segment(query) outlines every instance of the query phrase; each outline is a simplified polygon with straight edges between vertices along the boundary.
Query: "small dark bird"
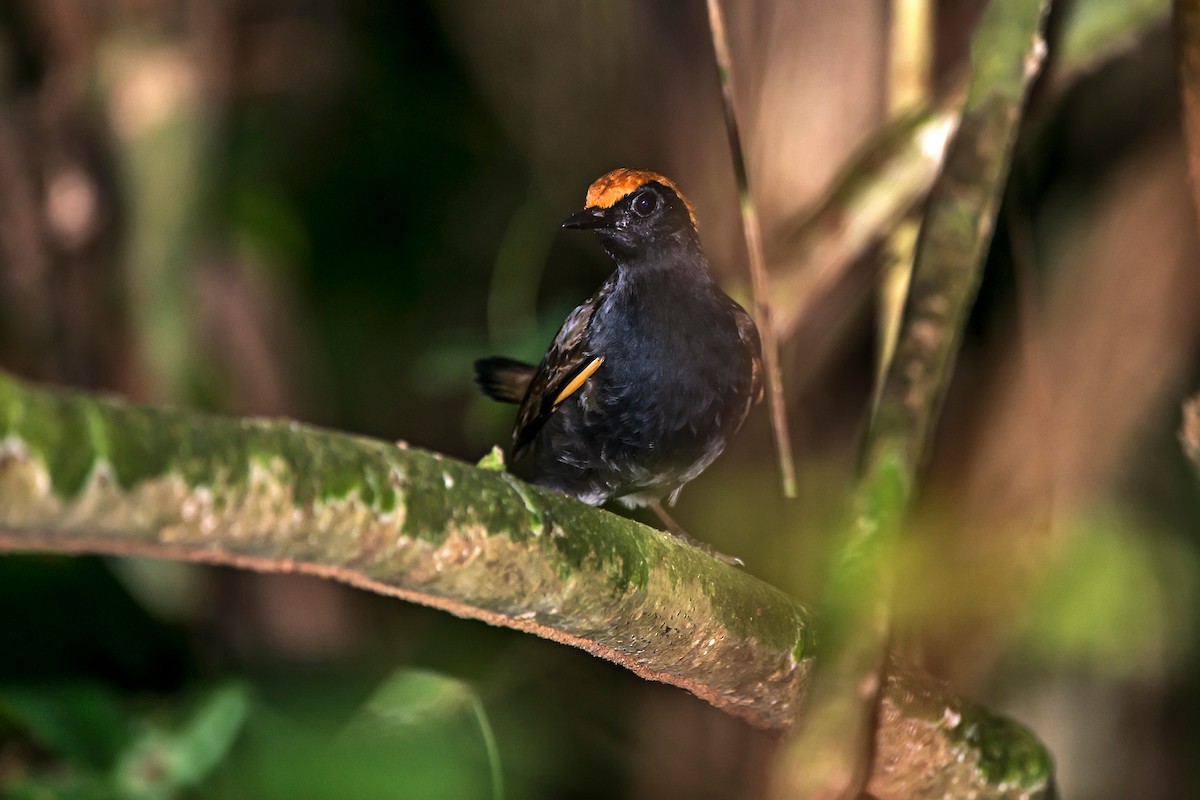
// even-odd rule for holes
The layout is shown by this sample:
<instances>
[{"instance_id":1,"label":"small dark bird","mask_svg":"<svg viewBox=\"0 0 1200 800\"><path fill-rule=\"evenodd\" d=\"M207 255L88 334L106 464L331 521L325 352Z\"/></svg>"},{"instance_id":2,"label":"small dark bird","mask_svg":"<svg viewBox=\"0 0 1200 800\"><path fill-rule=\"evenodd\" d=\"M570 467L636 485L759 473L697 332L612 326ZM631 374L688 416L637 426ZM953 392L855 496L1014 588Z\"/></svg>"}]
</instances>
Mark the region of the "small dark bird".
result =
<instances>
[{"instance_id":1,"label":"small dark bird","mask_svg":"<svg viewBox=\"0 0 1200 800\"><path fill-rule=\"evenodd\" d=\"M619 169L600 177L588 190L585 209L567 218L562 227L593 230L617 268L596 293L570 314L537 367L500 356L476 361L476 380L483 392L495 400L520 404L512 438L512 461L533 447L532 481L597 506L615 498L630 506L651 505L673 533L691 541L661 507L663 496L673 505L683 485L695 478L719 456L762 395L759 335L752 318L713 281L699 238L694 208L670 179L651 171Z\"/></svg>"}]
</instances>

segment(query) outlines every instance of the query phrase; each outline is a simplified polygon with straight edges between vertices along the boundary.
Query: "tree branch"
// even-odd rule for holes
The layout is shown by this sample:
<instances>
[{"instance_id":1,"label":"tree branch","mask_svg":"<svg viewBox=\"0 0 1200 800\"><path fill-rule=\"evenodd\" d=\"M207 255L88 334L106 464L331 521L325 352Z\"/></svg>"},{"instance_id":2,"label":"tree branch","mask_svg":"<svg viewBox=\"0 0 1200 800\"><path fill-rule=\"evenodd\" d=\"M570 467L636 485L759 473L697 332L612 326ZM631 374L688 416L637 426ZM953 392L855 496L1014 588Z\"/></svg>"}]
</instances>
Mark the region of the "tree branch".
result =
<instances>
[{"instance_id":1,"label":"tree branch","mask_svg":"<svg viewBox=\"0 0 1200 800\"><path fill-rule=\"evenodd\" d=\"M819 200L783 226L782 238L772 254L771 292L775 327L782 342L789 339L812 309L819 307L850 265L880 241L926 197L942 165L947 143L958 125L965 80L942 93L931 106L890 120L851 156ZM1061 92L1108 61L1129 50L1168 17L1166 0L1147 0L1104 9L1076 7L1069 9L1056 66L1056 90ZM1175 0L1180 5L1193 0Z\"/></svg>"},{"instance_id":2,"label":"tree branch","mask_svg":"<svg viewBox=\"0 0 1200 800\"><path fill-rule=\"evenodd\" d=\"M844 275L846 268L896 226L927 195L943 159L947 142L958 124L961 92L956 92L936 108L908 113L886 124L854 154L831 184L831 189L798 220L788 225L775 260L782 262L773 282L776 329L781 339L787 339Z\"/></svg>"},{"instance_id":3,"label":"tree branch","mask_svg":"<svg viewBox=\"0 0 1200 800\"><path fill-rule=\"evenodd\" d=\"M0 375L0 550L132 554L224 564L255 570L317 575L581 648L651 679L678 686L759 727L784 729L795 720L807 686L813 648L810 612L771 586L643 525L523 483L504 473L471 466L406 446L326 431L287 421L232 419L37 388ZM880 798L938 796L948 777L982 797L1007 797L1005 786L1045 787L1050 772L1048 755L1028 731L953 697L940 684L899 672L888 681L872 791Z\"/></svg>"},{"instance_id":4,"label":"tree branch","mask_svg":"<svg viewBox=\"0 0 1200 800\"><path fill-rule=\"evenodd\" d=\"M481 469L417 449L314 429L290 421L238 420L37 389L0 377L0 529L7 549L127 553L221 563L252 569L313 574L570 644L625 666L643 677L674 684L760 726L782 727L796 715L812 649L809 612L773 588L647 527L520 482L506 473Z\"/></svg>"},{"instance_id":5,"label":"tree branch","mask_svg":"<svg viewBox=\"0 0 1200 800\"><path fill-rule=\"evenodd\" d=\"M873 753L892 620L891 607L896 547L922 463L948 387L966 319L976 295L1027 92L1044 59L1045 45L1041 31L1050 0L996 0L989 4L973 38L972 73L959 127L948 149L944 169L934 185L917 248L916 261L893 359L886 371L864 444L862 473L853 499L852 520L831 573L822 619L823 656L814 675L813 698L798 736L790 745L776 778L776 796L853 797L867 781Z\"/></svg>"}]
</instances>

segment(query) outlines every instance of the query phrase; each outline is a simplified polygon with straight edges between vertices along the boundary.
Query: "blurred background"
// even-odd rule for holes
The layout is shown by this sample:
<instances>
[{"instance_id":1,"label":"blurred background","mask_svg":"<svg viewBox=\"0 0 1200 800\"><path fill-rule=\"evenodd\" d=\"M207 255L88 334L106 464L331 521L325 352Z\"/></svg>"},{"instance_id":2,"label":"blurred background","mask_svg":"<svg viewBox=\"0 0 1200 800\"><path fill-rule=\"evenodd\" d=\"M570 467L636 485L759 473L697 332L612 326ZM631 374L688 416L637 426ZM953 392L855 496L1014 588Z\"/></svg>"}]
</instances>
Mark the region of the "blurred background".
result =
<instances>
[{"instance_id":1,"label":"blurred background","mask_svg":"<svg viewBox=\"0 0 1200 800\"><path fill-rule=\"evenodd\" d=\"M749 306L745 253L704 3L615 0L3 0L0 4L0 367L29 379L225 413L292 417L475 460L508 437L514 409L485 402L471 386L471 361L496 352L536 361L566 314L605 279L611 264L590 236L558 229L596 176L621 165L667 173L696 202L713 271L731 294ZM1200 260L1180 129L1174 46L1162 0L1079 0L1057 4L1047 73L1035 85L981 290L939 430L900 582L900 650L968 696L1030 725L1053 750L1067 798L1170 798L1200 794L1200 605L1200 488L1176 441L1181 401L1200 387ZM317 580L140 560L0 557L0 785L10 797L488 797L500 771L507 796L538 798L760 797L775 741L676 689L650 684L577 651ZM803 296L777 296L781 308L803 308L784 332L782 358L801 497L782 500L764 406L722 458L683 493L676 516L693 534L745 559L747 570L811 603L819 600L827 553L852 477L878 360L879 275L902 232L835 264L828 279L808 282L794 242L807 214L890 118L961 86L980 0L758 0L726 4L748 162L775 280L810 286ZM922 56L916 82L896 83L900 52Z\"/></svg>"}]
</instances>

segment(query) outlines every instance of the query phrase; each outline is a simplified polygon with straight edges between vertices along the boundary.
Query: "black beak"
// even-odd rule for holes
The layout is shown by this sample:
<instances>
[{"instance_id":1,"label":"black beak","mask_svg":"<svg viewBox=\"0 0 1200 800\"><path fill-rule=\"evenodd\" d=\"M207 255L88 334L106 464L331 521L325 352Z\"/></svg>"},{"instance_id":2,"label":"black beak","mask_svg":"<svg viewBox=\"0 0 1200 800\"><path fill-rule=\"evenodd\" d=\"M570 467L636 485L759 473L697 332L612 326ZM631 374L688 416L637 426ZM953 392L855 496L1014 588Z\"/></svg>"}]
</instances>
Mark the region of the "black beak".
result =
<instances>
[{"instance_id":1,"label":"black beak","mask_svg":"<svg viewBox=\"0 0 1200 800\"><path fill-rule=\"evenodd\" d=\"M612 227L614 223L610 218L608 213L609 209L604 209L597 207L590 207L574 214L567 218L562 224L562 228L575 229L592 229Z\"/></svg>"}]
</instances>

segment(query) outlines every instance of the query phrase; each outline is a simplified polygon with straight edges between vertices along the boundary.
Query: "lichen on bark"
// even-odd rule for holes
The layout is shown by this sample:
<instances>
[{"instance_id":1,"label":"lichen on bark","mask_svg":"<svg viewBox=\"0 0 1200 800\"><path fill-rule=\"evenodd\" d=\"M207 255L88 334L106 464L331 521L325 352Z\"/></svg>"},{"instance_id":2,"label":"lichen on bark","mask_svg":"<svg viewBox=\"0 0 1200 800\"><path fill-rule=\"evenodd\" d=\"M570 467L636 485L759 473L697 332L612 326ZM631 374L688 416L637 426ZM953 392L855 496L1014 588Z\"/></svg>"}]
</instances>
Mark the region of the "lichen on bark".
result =
<instances>
[{"instance_id":1,"label":"lichen on bark","mask_svg":"<svg viewBox=\"0 0 1200 800\"><path fill-rule=\"evenodd\" d=\"M284 420L232 419L188 411L140 406L86 394L38 388L0 374L0 551L49 551L147 555L321 576L582 648L645 677L685 688L706 701L761 727L785 730L799 717L813 661L812 613L778 590L652 528L522 483L507 473L475 467L416 448L328 431ZM939 685L923 683L920 694L905 679L889 682L884 700L893 711L876 733L880 748L901 748L908 756L889 766L886 784L898 792L886 797L921 797L938 782L929 777L963 762L975 765L998 737L955 742L930 706L963 704ZM964 784L981 797L999 797L983 770L973 769Z\"/></svg>"}]
</instances>

